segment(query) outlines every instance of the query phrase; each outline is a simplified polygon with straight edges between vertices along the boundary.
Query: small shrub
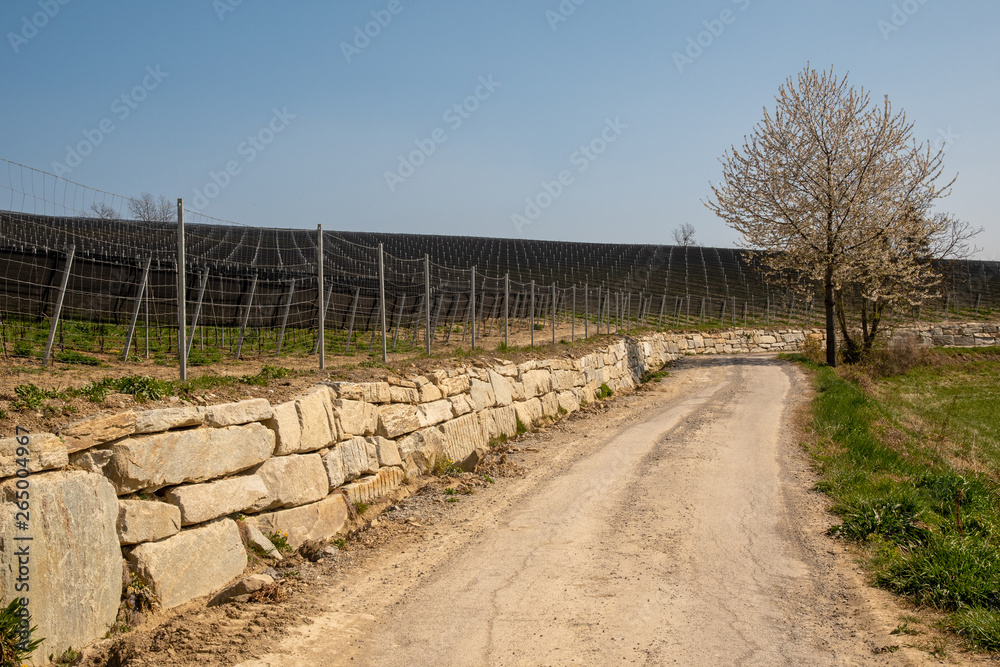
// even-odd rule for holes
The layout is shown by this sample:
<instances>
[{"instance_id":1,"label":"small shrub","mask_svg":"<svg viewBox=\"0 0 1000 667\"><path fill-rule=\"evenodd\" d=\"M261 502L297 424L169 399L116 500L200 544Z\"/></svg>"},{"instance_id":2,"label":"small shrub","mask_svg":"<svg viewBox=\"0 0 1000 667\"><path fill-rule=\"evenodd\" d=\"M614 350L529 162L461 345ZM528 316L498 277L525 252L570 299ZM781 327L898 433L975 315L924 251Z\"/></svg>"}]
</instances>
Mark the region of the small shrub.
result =
<instances>
[{"instance_id":1,"label":"small shrub","mask_svg":"<svg viewBox=\"0 0 1000 667\"><path fill-rule=\"evenodd\" d=\"M269 540L279 552L291 552L293 551L292 547L288 544L288 537L287 533L279 532L268 533L267 537Z\"/></svg>"},{"instance_id":2,"label":"small shrub","mask_svg":"<svg viewBox=\"0 0 1000 667\"><path fill-rule=\"evenodd\" d=\"M264 365L260 372L255 375L248 375L240 377L240 381L246 384L258 386L266 386L270 380L288 377L292 373L289 369L281 367L269 365Z\"/></svg>"},{"instance_id":3,"label":"small shrub","mask_svg":"<svg viewBox=\"0 0 1000 667\"><path fill-rule=\"evenodd\" d=\"M538 331L544 330L544 324L542 323L535 323L534 325L534 329Z\"/></svg>"},{"instance_id":4,"label":"small shrub","mask_svg":"<svg viewBox=\"0 0 1000 667\"><path fill-rule=\"evenodd\" d=\"M800 349L802 355L809 361L815 364L820 365L825 364L826 360L826 356L825 347L822 346L819 339L813 336L807 336Z\"/></svg>"},{"instance_id":5,"label":"small shrub","mask_svg":"<svg viewBox=\"0 0 1000 667\"><path fill-rule=\"evenodd\" d=\"M54 355L55 360L61 363L82 365L89 366L100 366L101 362L99 359L73 351L65 351Z\"/></svg>"},{"instance_id":6,"label":"small shrub","mask_svg":"<svg viewBox=\"0 0 1000 667\"><path fill-rule=\"evenodd\" d=\"M369 508L369 504L362 502L357 502L353 504L359 515L364 515Z\"/></svg>"},{"instance_id":7,"label":"small shrub","mask_svg":"<svg viewBox=\"0 0 1000 667\"><path fill-rule=\"evenodd\" d=\"M567 409L560 405L557 410L558 415L563 416L568 415L569 413Z\"/></svg>"},{"instance_id":8,"label":"small shrub","mask_svg":"<svg viewBox=\"0 0 1000 667\"><path fill-rule=\"evenodd\" d=\"M5 608L0 608L0 665L20 665L27 660L32 653L44 639L31 637L37 630L36 626L30 626L31 620L27 610L21 604L20 598L13 598Z\"/></svg>"},{"instance_id":9,"label":"small shrub","mask_svg":"<svg viewBox=\"0 0 1000 667\"><path fill-rule=\"evenodd\" d=\"M83 654L69 646L64 653L57 659L53 661L57 665L71 665L77 662ZM53 658L50 655L50 660Z\"/></svg>"},{"instance_id":10,"label":"small shrub","mask_svg":"<svg viewBox=\"0 0 1000 667\"><path fill-rule=\"evenodd\" d=\"M57 398L61 396L60 392L52 390L44 390L31 383L27 383L16 386L14 390L16 398L9 404L14 411L37 410L41 408L45 400L51 398Z\"/></svg>"},{"instance_id":11,"label":"small shrub","mask_svg":"<svg viewBox=\"0 0 1000 667\"><path fill-rule=\"evenodd\" d=\"M170 393L169 386L167 382L148 377L134 376L130 376L121 379L115 382L115 387L119 392L132 395L137 402L143 402L151 400L160 400Z\"/></svg>"},{"instance_id":12,"label":"small shrub","mask_svg":"<svg viewBox=\"0 0 1000 667\"><path fill-rule=\"evenodd\" d=\"M519 418L516 418L516 431L517 435L521 435L527 433L529 429Z\"/></svg>"},{"instance_id":13,"label":"small shrub","mask_svg":"<svg viewBox=\"0 0 1000 667\"><path fill-rule=\"evenodd\" d=\"M5 420L9 418L9 414L4 410L0 408L0 420Z\"/></svg>"},{"instance_id":14,"label":"small shrub","mask_svg":"<svg viewBox=\"0 0 1000 667\"><path fill-rule=\"evenodd\" d=\"M610 388L606 383L602 383L599 388L595 394L598 399L603 400L612 397L614 392Z\"/></svg>"},{"instance_id":15,"label":"small shrub","mask_svg":"<svg viewBox=\"0 0 1000 667\"><path fill-rule=\"evenodd\" d=\"M24 340L19 340L14 345L12 353L12 356L23 358L32 358L35 354L35 346L28 341Z\"/></svg>"},{"instance_id":16,"label":"small shrub","mask_svg":"<svg viewBox=\"0 0 1000 667\"><path fill-rule=\"evenodd\" d=\"M340 550L345 550L347 546L347 541L343 538L338 538L333 540L333 544Z\"/></svg>"},{"instance_id":17,"label":"small shrub","mask_svg":"<svg viewBox=\"0 0 1000 667\"><path fill-rule=\"evenodd\" d=\"M439 476L448 476L460 474L462 472L461 468L454 463L451 459L443 456L435 460L435 461L432 471L433 474Z\"/></svg>"}]
</instances>

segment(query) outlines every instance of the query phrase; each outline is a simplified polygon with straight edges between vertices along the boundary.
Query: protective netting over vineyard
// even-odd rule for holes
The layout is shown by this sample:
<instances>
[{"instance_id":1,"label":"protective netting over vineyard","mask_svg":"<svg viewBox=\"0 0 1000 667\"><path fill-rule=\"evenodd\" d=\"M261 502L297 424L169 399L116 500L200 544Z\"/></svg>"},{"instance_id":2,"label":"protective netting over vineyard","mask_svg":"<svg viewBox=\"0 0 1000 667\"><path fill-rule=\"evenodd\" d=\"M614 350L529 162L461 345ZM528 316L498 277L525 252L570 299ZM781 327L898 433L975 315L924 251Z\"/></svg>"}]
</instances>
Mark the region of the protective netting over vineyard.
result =
<instances>
[{"instance_id":1,"label":"protective netting over vineyard","mask_svg":"<svg viewBox=\"0 0 1000 667\"><path fill-rule=\"evenodd\" d=\"M339 353L380 348L407 350L458 339L471 345L479 336L501 336L506 328L536 332L545 341L556 327L572 324L569 337L639 325L672 327L700 324L818 323L822 304L803 286L768 280L755 259L740 250L656 245L600 244L357 232L322 232L322 287L320 291L319 234L316 230L257 228L218 220L184 209L184 284L188 348L195 364L233 354L316 354L320 320L325 321L326 350ZM3 160L0 164L0 212L0 310L4 354L34 355L45 350L166 356L177 354L179 228L176 207L162 198L131 199L93 189ZM940 317L948 311L967 315L1000 306L1000 266L996 262L945 262L941 301L924 306L923 316Z\"/></svg>"}]
</instances>

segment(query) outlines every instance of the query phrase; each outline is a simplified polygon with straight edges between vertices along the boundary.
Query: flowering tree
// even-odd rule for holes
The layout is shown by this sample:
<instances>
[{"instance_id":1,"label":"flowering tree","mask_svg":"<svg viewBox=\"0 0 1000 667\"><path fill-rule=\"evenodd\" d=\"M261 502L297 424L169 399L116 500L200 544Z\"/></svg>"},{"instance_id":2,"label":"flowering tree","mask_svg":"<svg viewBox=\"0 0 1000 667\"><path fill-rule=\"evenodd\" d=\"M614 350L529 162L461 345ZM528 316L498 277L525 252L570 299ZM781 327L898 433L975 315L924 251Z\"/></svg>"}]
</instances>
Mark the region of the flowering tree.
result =
<instances>
[{"instance_id":1,"label":"flowering tree","mask_svg":"<svg viewBox=\"0 0 1000 667\"><path fill-rule=\"evenodd\" d=\"M772 271L795 274L823 285L827 340L827 363L837 364L836 328L839 321L850 359L874 342L885 307L901 301L914 304L927 297L938 280L932 260L947 248L949 235L969 227L950 218L931 215L932 204L949 193L953 181L940 185L943 151L913 140L913 127L902 112L894 111L888 99L874 105L866 91L856 89L832 72L819 72L807 66L796 78L790 78L779 88L774 112L767 110L741 148L733 147L722 157L723 183L711 186L713 195L705 205L742 234L744 245L762 250L762 260ZM858 318L848 312L845 286L858 291L862 308ZM862 333L859 340L851 333L860 318ZM959 242L951 244L953 252L963 245Z\"/></svg>"}]
</instances>

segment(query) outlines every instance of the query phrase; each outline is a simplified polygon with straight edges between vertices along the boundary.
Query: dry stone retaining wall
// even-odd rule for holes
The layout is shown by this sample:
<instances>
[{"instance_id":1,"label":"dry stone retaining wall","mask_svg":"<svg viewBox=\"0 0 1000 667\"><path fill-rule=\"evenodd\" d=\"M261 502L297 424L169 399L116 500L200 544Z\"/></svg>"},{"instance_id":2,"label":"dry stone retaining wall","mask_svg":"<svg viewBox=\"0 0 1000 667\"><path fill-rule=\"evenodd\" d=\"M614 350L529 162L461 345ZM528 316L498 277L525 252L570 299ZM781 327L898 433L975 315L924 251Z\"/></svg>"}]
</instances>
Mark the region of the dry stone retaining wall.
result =
<instances>
[{"instance_id":1,"label":"dry stone retaining wall","mask_svg":"<svg viewBox=\"0 0 1000 667\"><path fill-rule=\"evenodd\" d=\"M285 533L293 549L307 540L329 539L345 528L350 513L348 503L370 503L431 468L443 457L472 468L495 437L516 435L519 421L528 428L593 401L602 384L617 392L633 389L643 376L683 354L741 353L798 349L807 337L824 338L821 330L735 331L712 334L661 333L623 339L578 358L533 359L518 365L503 360L411 378L365 383L332 382L318 386L291 401L273 407L264 398L207 407L184 407L94 416L64 427L59 434L32 434L27 440L33 515L30 608L45 642L38 655L60 654L70 645L78 647L102 635L115 620L121 596L123 560L153 591L166 609L216 592L241 575L247 563L246 542L274 551L262 534ZM5 601L15 594L19 568L12 511L0 516L0 590ZM997 341L999 328L928 328L915 335L931 341ZM0 494L6 502L14 502L17 442L0 438ZM228 517L245 514L243 522Z\"/></svg>"}]
</instances>

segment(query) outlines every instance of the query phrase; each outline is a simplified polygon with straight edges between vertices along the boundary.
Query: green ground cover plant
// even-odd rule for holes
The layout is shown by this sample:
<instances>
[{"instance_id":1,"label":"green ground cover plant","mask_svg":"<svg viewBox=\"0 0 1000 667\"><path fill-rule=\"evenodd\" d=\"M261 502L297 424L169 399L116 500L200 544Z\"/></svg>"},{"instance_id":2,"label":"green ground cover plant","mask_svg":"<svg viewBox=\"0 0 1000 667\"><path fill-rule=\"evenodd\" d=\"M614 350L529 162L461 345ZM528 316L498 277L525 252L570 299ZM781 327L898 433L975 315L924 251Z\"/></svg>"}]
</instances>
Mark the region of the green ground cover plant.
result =
<instances>
[{"instance_id":1,"label":"green ground cover plant","mask_svg":"<svg viewBox=\"0 0 1000 667\"><path fill-rule=\"evenodd\" d=\"M818 487L834 499L833 511L841 520L829 533L860 544L875 584L947 614L947 627L981 650L1000 651L1000 409L1000 350L923 350L903 348L883 351L860 366L835 370L793 355L813 369L817 394L812 405L816 441L812 451L822 477Z\"/></svg>"}]
</instances>

